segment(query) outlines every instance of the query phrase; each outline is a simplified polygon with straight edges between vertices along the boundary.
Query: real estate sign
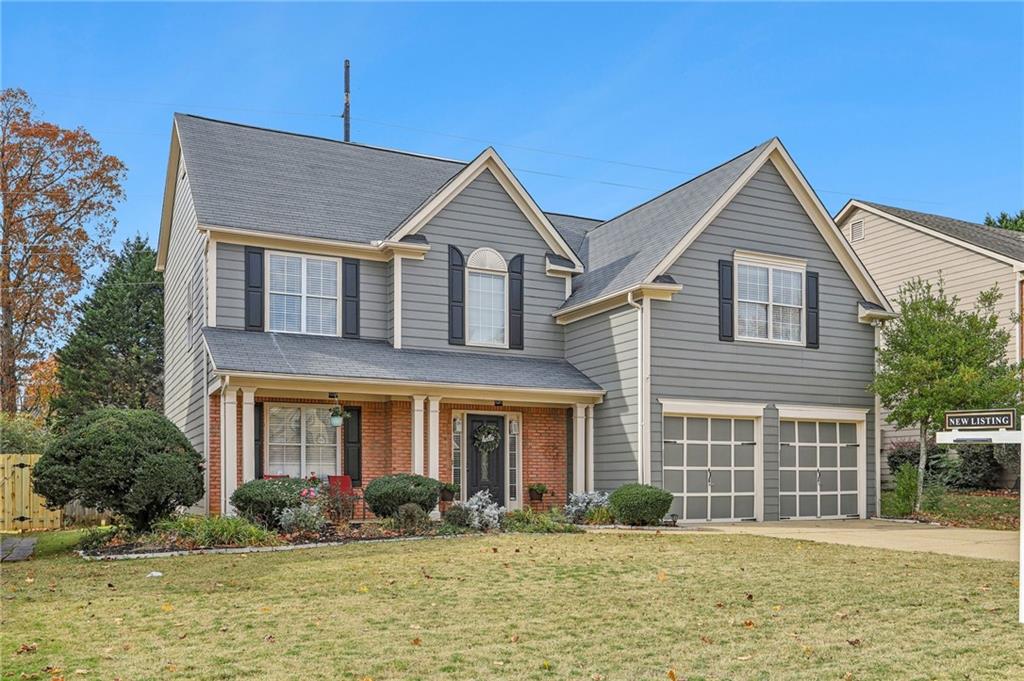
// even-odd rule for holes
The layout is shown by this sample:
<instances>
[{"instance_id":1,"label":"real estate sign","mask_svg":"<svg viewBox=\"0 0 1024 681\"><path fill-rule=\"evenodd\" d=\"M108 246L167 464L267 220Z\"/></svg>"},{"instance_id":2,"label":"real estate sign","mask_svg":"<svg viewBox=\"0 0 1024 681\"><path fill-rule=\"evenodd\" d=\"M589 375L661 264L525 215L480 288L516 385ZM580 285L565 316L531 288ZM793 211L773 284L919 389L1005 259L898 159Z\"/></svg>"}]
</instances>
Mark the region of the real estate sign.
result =
<instances>
[{"instance_id":1,"label":"real estate sign","mask_svg":"<svg viewBox=\"0 0 1024 681\"><path fill-rule=\"evenodd\" d=\"M945 430L986 430L1013 429L1015 422L1015 410L1011 409L993 410L953 411L945 413Z\"/></svg>"}]
</instances>

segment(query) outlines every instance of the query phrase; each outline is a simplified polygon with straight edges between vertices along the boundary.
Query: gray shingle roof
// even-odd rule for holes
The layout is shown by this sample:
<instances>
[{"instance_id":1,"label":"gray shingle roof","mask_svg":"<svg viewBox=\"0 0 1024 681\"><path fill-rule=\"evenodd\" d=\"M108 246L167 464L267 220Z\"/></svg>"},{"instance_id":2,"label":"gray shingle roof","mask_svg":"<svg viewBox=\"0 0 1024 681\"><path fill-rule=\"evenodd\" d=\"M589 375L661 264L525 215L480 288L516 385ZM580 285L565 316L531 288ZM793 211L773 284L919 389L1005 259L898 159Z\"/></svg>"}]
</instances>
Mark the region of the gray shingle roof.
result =
<instances>
[{"instance_id":1,"label":"gray shingle roof","mask_svg":"<svg viewBox=\"0 0 1024 681\"><path fill-rule=\"evenodd\" d=\"M697 177L588 231L579 252L587 272L574 278L574 292L562 308L575 306L643 283L656 266L742 174L772 140L768 141Z\"/></svg>"},{"instance_id":2,"label":"gray shingle roof","mask_svg":"<svg viewBox=\"0 0 1024 681\"><path fill-rule=\"evenodd\" d=\"M204 224L363 243L386 238L411 214L468 164L461 162L334 140L260 128L179 113L174 116L199 222ZM550 220L575 251L586 230L602 221L548 213Z\"/></svg>"},{"instance_id":3,"label":"gray shingle roof","mask_svg":"<svg viewBox=\"0 0 1024 681\"><path fill-rule=\"evenodd\" d=\"M921 226L974 245L1014 259L1024 261L1024 234L1007 230L938 215L919 212L858 199L859 202Z\"/></svg>"},{"instance_id":4,"label":"gray shingle roof","mask_svg":"<svg viewBox=\"0 0 1024 681\"><path fill-rule=\"evenodd\" d=\"M554 389L572 391L602 391L601 387L593 382L571 364L564 360L465 352L404 349L395 349L385 341L353 340L334 337L276 333L256 333L239 330L207 327L202 330L216 370L289 375L297 375L356 380L388 380L421 383L472 385L528 389Z\"/></svg>"}]
</instances>

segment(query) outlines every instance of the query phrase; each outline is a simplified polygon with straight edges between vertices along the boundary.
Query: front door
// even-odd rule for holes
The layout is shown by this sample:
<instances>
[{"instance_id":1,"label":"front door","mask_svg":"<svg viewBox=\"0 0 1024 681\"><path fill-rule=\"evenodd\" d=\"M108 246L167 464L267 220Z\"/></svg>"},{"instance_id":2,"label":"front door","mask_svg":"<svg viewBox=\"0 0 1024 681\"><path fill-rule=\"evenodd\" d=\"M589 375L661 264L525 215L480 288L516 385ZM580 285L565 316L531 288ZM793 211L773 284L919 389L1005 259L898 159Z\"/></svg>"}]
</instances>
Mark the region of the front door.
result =
<instances>
[{"instance_id":1,"label":"front door","mask_svg":"<svg viewBox=\"0 0 1024 681\"><path fill-rule=\"evenodd\" d=\"M467 484L466 495L467 499L485 488L490 491L492 499L500 505L505 505L505 454L506 450L504 416L480 415L472 414L467 416L467 431L469 439L466 478Z\"/></svg>"}]
</instances>

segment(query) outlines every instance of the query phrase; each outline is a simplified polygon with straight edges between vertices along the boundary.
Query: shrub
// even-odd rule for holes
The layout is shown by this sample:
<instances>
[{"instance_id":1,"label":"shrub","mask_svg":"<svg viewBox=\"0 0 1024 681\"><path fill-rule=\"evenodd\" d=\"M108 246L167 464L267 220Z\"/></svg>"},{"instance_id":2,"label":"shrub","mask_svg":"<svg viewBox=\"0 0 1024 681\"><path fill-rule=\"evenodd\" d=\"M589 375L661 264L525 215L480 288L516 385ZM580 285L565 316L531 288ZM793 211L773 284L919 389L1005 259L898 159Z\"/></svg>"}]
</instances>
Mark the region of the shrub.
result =
<instances>
[{"instance_id":1,"label":"shrub","mask_svg":"<svg viewBox=\"0 0 1024 681\"><path fill-rule=\"evenodd\" d=\"M396 515L400 506L410 503L417 504L425 513L433 510L439 501L440 483L436 480L422 476L410 474L397 474L377 477L364 489L364 500L374 514L382 518Z\"/></svg>"},{"instance_id":2,"label":"shrub","mask_svg":"<svg viewBox=\"0 0 1024 681\"><path fill-rule=\"evenodd\" d=\"M353 519L356 504L358 497L351 491L343 491L336 487L326 486L317 500L319 504L328 518L335 522L347 521Z\"/></svg>"},{"instance_id":3,"label":"shrub","mask_svg":"<svg viewBox=\"0 0 1024 681\"><path fill-rule=\"evenodd\" d=\"M505 509L493 501L489 490L480 490L462 505L469 511L470 521L470 527L480 530L500 529Z\"/></svg>"},{"instance_id":4,"label":"shrub","mask_svg":"<svg viewBox=\"0 0 1024 681\"><path fill-rule=\"evenodd\" d=\"M277 528L280 512L289 508L298 508L302 503L302 491L309 488L307 481L297 478L281 478L268 480L253 480L238 487L232 495L230 500L236 511L243 518L268 528Z\"/></svg>"},{"instance_id":5,"label":"shrub","mask_svg":"<svg viewBox=\"0 0 1024 681\"><path fill-rule=\"evenodd\" d=\"M41 453L45 451L50 439L46 428L36 420L24 415L11 416L0 412L0 453Z\"/></svg>"},{"instance_id":6,"label":"shrub","mask_svg":"<svg viewBox=\"0 0 1024 681\"><path fill-rule=\"evenodd\" d=\"M899 469L904 463L910 463L916 467L919 462L919 440L898 440L890 443L885 451L890 472L894 477ZM942 461L944 450L933 441L928 442L926 472L936 466Z\"/></svg>"},{"instance_id":7,"label":"shrub","mask_svg":"<svg viewBox=\"0 0 1024 681\"><path fill-rule=\"evenodd\" d=\"M1020 467L1021 462L1020 449L1017 445L1000 444L995 446L993 451L993 455L1004 471L1014 478L1019 477L1021 472Z\"/></svg>"},{"instance_id":8,"label":"shrub","mask_svg":"<svg viewBox=\"0 0 1024 681\"><path fill-rule=\"evenodd\" d=\"M894 488L890 505L886 512L895 517L908 517L913 514L917 488L917 465L905 462L896 470L894 478Z\"/></svg>"},{"instance_id":9,"label":"shrub","mask_svg":"<svg viewBox=\"0 0 1024 681\"><path fill-rule=\"evenodd\" d=\"M454 527L466 528L471 527L472 517L472 513L466 505L460 503L453 505L447 509L443 516L444 523Z\"/></svg>"},{"instance_id":10,"label":"shrub","mask_svg":"<svg viewBox=\"0 0 1024 681\"><path fill-rule=\"evenodd\" d=\"M582 530L567 520L563 514L554 509L545 513L539 513L530 508L513 511L505 515L504 528L508 531L530 533L568 533L581 532Z\"/></svg>"},{"instance_id":11,"label":"shrub","mask_svg":"<svg viewBox=\"0 0 1024 681\"><path fill-rule=\"evenodd\" d=\"M285 534L318 534L326 526L327 521L320 506L312 503L303 503L296 507L289 507L281 509L277 515L277 525Z\"/></svg>"},{"instance_id":12,"label":"shrub","mask_svg":"<svg viewBox=\"0 0 1024 681\"><path fill-rule=\"evenodd\" d=\"M80 550L88 551L100 548L118 534L120 529L116 526L97 526L95 527L87 528L77 543Z\"/></svg>"},{"instance_id":13,"label":"shrub","mask_svg":"<svg viewBox=\"0 0 1024 681\"><path fill-rule=\"evenodd\" d=\"M572 522L579 523L584 522L589 512L593 509L598 508L607 507L609 502L609 497L607 493L603 492L581 492L570 494L568 501L564 508L566 517Z\"/></svg>"},{"instance_id":14,"label":"shrub","mask_svg":"<svg viewBox=\"0 0 1024 681\"><path fill-rule=\"evenodd\" d=\"M165 417L155 411L103 408L91 412L73 422L63 434L51 442L33 470L34 490L43 496L51 507L60 507L77 500L86 507L112 511L127 518L136 530L147 530L155 520L165 517L179 507L187 507L197 502L203 495L202 458L181 431Z\"/></svg>"},{"instance_id":15,"label":"shrub","mask_svg":"<svg viewBox=\"0 0 1024 681\"><path fill-rule=\"evenodd\" d=\"M184 515L156 522L153 529L175 544L185 544L197 547L233 546L266 546L278 543L277 537L270 531L243 518L230 516L203 516Z\"/></svg>"},{"instance_id":16,"label":"shrub","mask_svg":"<svg viewBox=\"0 0 1024 681\"><path fill-rule=\"evenodd\" d=\"M612 513L619 522L629 525L650 525L659 524L668 512L673 499L672 494L662 489L637 483L629 483L619 487L609 496L609 505Z\"/></svg>"},{"instance_id":17,"label":"shrub","mask_svg":"<svg viewBox=\"0 0 1024 681\"><path fill-rule=\"evenodd\" d=\"M996 487L1000 479L1001 467L995 456L991 445L972 445L966 446L960 445L955 455L950 455L943 461L944 476L945 482L951 487L961 489L992 489Z\"/></svg>"},{"instance_id":18,"label":"shrub","mask_svg":"<svg viewBox=\"0 0 1024 681\"><path fill-rule=\"evenodd\" d=\"M398 508L395 518L398 529L407 532L417 532L426 529L430 524L430 520L427 514L418 504L412 503L407 503Z\"/></svg>"},{"instance_id":19,"label":"shrub","mask_svg":"<svg viewBox=\"0 0 1024 681\"><path fill-rule=\"evenodd\" d=\"M610 525L615 523L615 518L608 506L597 506L588 510L583 521L589 525Z\"/></svg>"}]
</instances>

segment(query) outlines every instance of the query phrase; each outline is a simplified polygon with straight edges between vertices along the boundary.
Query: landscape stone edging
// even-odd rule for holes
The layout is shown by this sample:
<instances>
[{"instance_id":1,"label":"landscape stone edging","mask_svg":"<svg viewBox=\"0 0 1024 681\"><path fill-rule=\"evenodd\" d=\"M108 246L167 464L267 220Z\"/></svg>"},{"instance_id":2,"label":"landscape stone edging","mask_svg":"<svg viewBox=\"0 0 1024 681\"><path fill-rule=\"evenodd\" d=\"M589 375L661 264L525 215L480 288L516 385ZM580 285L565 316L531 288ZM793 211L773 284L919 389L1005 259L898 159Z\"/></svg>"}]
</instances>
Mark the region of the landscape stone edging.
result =
<instances>
[{"instance_id":1,"label":"landscape stone edging","mask_svg":"<svg viewBox=\"0 0 1024 681\"><path fill-rule=\"evenodd\" d=\"M346 541L294 544L280 546L211 548L141 553L99 555L88 555L82 550L76 551L81 558L91 561L126 560L159 558L211 554L238 554L275 552L344 546L355 544L367 544L393 542L415 541L435 539L454 539L466 536L480 536L472 534L462 535L424 536L383 538L377 539L358 539Z\"/></svg>"}]
</instances>

